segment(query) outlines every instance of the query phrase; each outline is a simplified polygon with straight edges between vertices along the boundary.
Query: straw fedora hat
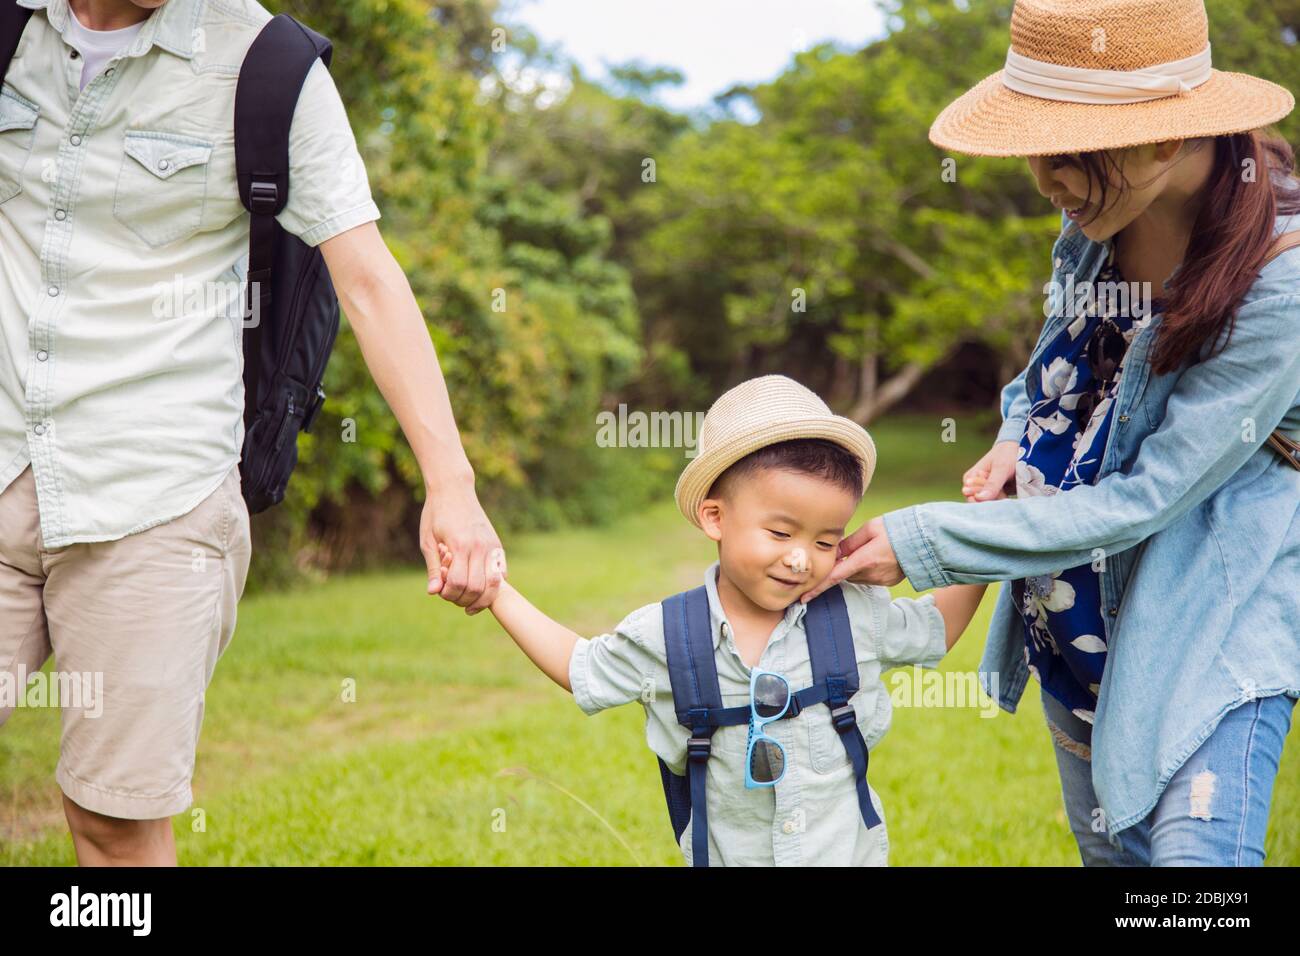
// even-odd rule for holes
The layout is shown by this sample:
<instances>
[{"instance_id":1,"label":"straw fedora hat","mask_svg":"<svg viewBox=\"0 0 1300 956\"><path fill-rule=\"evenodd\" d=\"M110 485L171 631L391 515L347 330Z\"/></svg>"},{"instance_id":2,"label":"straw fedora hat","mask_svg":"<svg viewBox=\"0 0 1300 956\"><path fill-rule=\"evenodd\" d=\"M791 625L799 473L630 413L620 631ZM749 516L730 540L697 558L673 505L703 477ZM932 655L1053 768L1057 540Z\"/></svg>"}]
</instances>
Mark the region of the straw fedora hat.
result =
<instances>
[{"instance_id":1,"label":"straw fedora hat","mask_svg":"<svg viewBox=\"0 0 1300 956\"><path fill-rule=\"evenodd\" d=\"M699 527L698 509L715 480L730 466L753 451L780 442L794 439L821 438L840 444L858 458L862 466L864 492L869 485L877 462L874 441L863 427L850 419L833 414L824 401L808 388L785 376L767 375L745 381L726 392L715 401L705 416L700 432L696 455L683 470L676 485L675 498L682 515Z\"/></svg>"},{"instance_id":2,"label":"straw fedora hat","mask_svg":"<svg viewBox=\"0 0 1300 956\"><path fill-rule=\"evenodd\" d=\"M989 156L1053 155L1123 147L1162 141L1241 132L1266 126L1285 117L1294 108L1294 96L1281 86L1250 75L1213 70L1204 0L1016 0L1011 17L1011 42L1004 70L988 77L944 109L930 129L930 139L936 146L961 153Z\"/></svg>"}]
</instances>

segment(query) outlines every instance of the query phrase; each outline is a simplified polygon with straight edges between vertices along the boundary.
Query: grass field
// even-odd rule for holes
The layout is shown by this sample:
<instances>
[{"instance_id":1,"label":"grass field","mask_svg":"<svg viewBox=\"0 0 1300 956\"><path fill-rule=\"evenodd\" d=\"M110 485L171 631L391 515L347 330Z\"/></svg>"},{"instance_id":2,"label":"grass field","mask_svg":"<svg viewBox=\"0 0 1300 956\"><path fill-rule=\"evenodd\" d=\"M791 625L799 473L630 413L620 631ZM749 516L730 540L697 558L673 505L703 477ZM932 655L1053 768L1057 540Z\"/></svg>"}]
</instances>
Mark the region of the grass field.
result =
<instances>
[{"instance_id":1,"label":"grass field","mask_svg":"<svg viewBox=\"0 0 1300 956\"><path fill-rule=\"evenodd\" d=\"M680 865L664 806L655 760L644 744L642 711L635 704L588 719L522 656L488 613L471 618L425 593L422 567L341 578L291 593L251 596L240 605L238 630L209 690L195 783L195 810L174 818L180 859L187 864ZM871 780L886 805L894 865L1078 865L1077 851L1065 822L1052 748L1032 681L1018 713L987 719L975 708L896 709L891 731L872 755ZM511 581L552 616L588 635L605 631L633 608L699 583L713 555L711 544L665 502L610 526L508 539ZM72 864L74 859L53 777L58 748L58 712L20 709L0 732L0 864ZM873 427L882 465L859 516L866 517L922 500L958 497L958 475L988 446L987 432L941 444L934 420L903 419ZM1278 778L1267 845L1270 866L1300 864L1300 745L1291 734ZM987 592L981 612L941 669L973 671L978 663L997 586ZM355 682L355 703L343 700L347 681Z\"/></svg>"}]
</instances>

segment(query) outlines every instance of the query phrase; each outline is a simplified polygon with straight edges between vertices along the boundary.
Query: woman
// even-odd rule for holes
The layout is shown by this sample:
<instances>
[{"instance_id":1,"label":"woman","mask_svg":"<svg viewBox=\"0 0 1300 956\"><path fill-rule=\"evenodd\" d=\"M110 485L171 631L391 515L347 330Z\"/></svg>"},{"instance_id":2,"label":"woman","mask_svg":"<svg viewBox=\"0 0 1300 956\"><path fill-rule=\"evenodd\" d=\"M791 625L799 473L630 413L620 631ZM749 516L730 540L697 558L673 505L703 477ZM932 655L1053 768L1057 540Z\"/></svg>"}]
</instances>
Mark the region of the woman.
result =
<instances>
[{"instance_id":1,"label":"woman","mask_svg":"<svg viewBox=\"0 0 1300 956\"><path fill-rule=\"evenodd\" d=\"M906 576L917 589L1004 579L980 671L981 682L1012 713L1030 676L1035 676L1056 752L1067 812L1085 865L1260 865L1274 779L1300 684L1300 467L1280 455L1300 427L1300 249L1266 260L1278 237L1300 228L1300 194L1288 145L1253 132L1289 114L1295 99L1274 83L1212 69L1202 0L1019 0L1013 11L1007 67L955 101L935 120L930 139L943 148L978 155L1026 156L1040 191L1063 211L1063 229L1054 249L1048 319L1028 368L1002 391L1003 424L991 451L965 475L963 492L978 504L932 503L891 512L866 524L840 546L845 556L831 579L893 585Z\"/></svg>"}]
</instances>

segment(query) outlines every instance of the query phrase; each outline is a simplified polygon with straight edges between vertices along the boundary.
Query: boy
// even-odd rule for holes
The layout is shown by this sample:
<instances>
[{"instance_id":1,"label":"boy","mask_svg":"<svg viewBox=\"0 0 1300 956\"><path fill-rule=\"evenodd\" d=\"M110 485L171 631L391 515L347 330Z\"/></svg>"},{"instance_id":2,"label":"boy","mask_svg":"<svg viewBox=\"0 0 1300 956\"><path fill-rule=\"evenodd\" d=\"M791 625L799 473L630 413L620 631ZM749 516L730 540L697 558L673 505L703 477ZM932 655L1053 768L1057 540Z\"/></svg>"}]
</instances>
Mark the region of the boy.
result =
<instances>
[{"instance_id":1,"label":"boy","mask_svg":"<svg viewBox=\"0 0 1300 956\"><path fill-rule=\"evenodd\" d=\"M875 469L875 445L861 425L833 414L817 395L785 376L770 375L744 382L724 394L710 409L701 428L699 453L684 469L675 492L681 513L718 544L718 560L704 574L718 688L725 707L751 707L751 668L785 677L790 695L813 684L806 623L811 606L798 599L828 576L838 556L838 546ZM758 782L765 771L760 762L748 764L749 721L715 727L703 771L708 862L722 865L887 865L888 844L879 797L868 786L870 809L859 798L858 776L865 778L866 748L857 760L824 706L815 705L764 725L760 731L781 745L775 782ZM586 714L639 699L647 712L647 744L678 779L687 772L689 729L680 723L674 704L661 602L631 612L613 632L588 640L545 616L507 582L489 609L537 667L570 692ZM913 663L934 667L966 628L982 597L985 585L956 585L921 597L891 600L887 588L841 583L861 688L848 700L866 746L873 746L889 727L892 706L879 674L888 667ZM689 866L698 853L692 826L685 826L678 842Z\"/></svg>"}]
</instances>

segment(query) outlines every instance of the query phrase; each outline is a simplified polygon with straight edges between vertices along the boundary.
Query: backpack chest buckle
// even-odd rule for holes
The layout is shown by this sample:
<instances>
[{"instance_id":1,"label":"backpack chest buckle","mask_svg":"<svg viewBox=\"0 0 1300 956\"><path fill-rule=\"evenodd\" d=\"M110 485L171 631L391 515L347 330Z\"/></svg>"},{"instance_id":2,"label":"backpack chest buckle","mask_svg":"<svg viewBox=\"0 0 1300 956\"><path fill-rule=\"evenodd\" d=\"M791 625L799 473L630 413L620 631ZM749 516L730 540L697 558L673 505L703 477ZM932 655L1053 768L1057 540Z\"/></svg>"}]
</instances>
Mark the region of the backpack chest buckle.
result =
<instances>
[{"instance_id":1,"label":"backpack chest buckle","mask_svg":"<svg viewBox=\"0 0 1300 956\"><path fill-rule=\"evenodd\" d=\"M830 712L834 727L841 734L845 733L856 726L856 714L852 705L847 702L837 707L833 707Z\"/></svg>"}]
</instances>

